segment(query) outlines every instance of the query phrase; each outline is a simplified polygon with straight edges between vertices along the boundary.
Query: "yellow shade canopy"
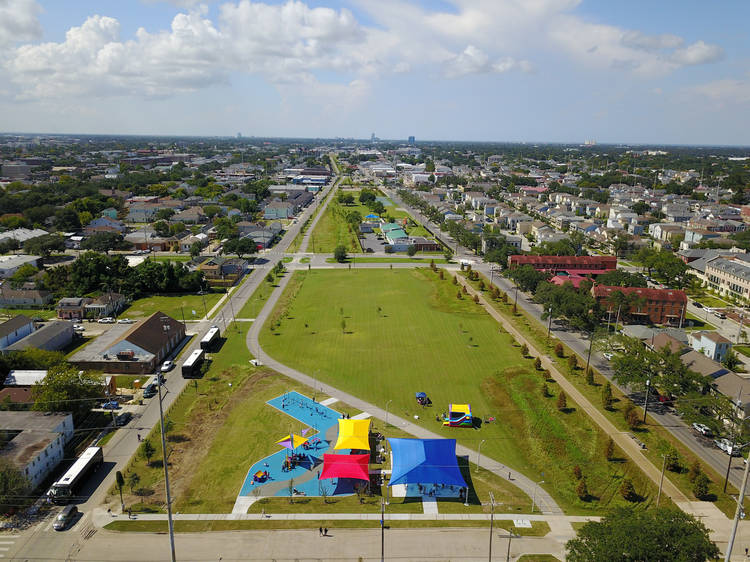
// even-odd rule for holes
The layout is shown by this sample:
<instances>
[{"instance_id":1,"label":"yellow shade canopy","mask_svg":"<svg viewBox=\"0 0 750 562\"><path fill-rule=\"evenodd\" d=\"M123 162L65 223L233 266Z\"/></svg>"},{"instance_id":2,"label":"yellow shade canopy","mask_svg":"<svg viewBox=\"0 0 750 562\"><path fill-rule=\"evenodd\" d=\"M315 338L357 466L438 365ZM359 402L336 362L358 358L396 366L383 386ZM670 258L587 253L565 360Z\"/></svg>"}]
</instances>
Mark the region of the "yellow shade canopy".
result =
<instances>
[{"instance_id":1,"label":"yellow shade canopy","mask_svg":"<svg viewBox=\"0 0 750 562\"><path fill-rule=\"evenodd\" d=\"M370 450L369 439L369 429L371 420L367 419L338 419L339 427L338 438L334 448L335 450L344 449Z\"/></svg>"}]
</instances>

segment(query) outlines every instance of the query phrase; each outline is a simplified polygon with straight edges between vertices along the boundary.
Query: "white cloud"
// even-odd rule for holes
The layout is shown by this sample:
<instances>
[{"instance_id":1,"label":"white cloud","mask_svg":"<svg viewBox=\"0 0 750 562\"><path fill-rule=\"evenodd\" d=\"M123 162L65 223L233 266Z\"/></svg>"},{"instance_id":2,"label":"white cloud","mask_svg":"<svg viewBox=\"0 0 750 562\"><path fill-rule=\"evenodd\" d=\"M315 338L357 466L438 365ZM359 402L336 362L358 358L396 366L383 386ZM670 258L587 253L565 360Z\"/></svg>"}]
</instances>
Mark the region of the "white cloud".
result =
<instances>
[{"instance_id":1,"label":"white cloud","mask_svg":"<svg viewBox=\"0 0 750 562\"><path fill-rule=\"evenodd\" d=\"M674 63L685 66L703 64L717 61L723 57L723 49L716 45L707 44L701 40L686 47L675 50L671 58Z\"/></svg>"},{"instance_id":2,"label":"white cloud","mask_svg":"<svg viewBox=\"0 0 750 562\"><path fill-rule=\"evenodd\" d=\"M0 48L17 42L34 40L40 36L42 31L38 18L41 9L35 0L0 0Z\"/></svg>"},{"instance_id":3,"label":"white cloud","mask_svg":"<svg viewBox=\"0 0 750 562\"><path fill-rule=\"evenodd\" d=\"M489 73L502 73L517 69L524 71L529 71L532 65L527 61L518 61L510 57L504 57L493 62L485 52L472 45L468 45L462 52L448 59L443 65L445 75L450 78L456 78L472 74Z\"/></svg>"},{"instance_id":4,"label":"white cloud","mask_svg":"<svg viewBox=\"0 0 750 562\"><path fill-rule=\"evenodd\" d=\"M721 105L726 104L737 104L741 105L750 104L750 81L735 79L723 79L695 86L689 89L690 92L711 100Z\"/></svg>"}]
</instances>

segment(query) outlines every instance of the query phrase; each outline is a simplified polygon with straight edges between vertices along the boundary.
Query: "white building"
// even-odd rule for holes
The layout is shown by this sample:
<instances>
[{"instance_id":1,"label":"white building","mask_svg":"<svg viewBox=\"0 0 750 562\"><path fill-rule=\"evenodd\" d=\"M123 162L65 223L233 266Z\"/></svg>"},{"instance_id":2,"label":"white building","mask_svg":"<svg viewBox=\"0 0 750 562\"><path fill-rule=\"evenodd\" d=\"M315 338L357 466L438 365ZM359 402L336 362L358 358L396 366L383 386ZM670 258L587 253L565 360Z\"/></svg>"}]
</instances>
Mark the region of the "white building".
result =
<instances>
[{"instance_id":1,"label":"white building","mask_svg":"<svg viewBox=\"0 0 750 562\"><path fill-rule=\"evenodd\" d=\"M71 413L48 414L43 412L23 411L25 412L0 411L0 426L13 436L0 452L0 456L5 457L20 470L29 480L33 488L39 486L62 459L65 445L72 438L74 430Z\"/></svg>"},{"instance_id":2,"label":"white building","mask_svg":"<svg viewBox=\"0 0 750 562\"><path fill-rule=\"evenodd\" d=\"M22 265L29 264L37 268L38 259L41 259L37 256L25 255L10 255L0 256L0 278L6 278L11 277Z\"/></svg>"}]
</instances>

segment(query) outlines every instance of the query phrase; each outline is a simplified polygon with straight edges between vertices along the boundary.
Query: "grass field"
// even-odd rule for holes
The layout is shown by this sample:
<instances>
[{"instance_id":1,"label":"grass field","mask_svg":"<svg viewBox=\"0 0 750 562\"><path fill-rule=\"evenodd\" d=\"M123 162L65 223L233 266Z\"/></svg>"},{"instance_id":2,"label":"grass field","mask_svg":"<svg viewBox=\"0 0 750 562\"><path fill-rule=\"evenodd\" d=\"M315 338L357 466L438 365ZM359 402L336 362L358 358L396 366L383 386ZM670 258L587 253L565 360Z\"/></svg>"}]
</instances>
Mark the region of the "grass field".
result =
<instances>
[{"instance_id":1,"label":"grass field","mask_svg":"<svg viewBox=\"0 0 750 562\"><path fill-rule=\"evenodd\" d=\"M191 294L187 295L164 295L147 297L135 300L121 315L122 317L135 318L147 317L158 310L181 322L183 313L186 320L203 317L206 310L210 311L223 295L223 293L209 293L204 295ZM197 315L191 314L194 309Z\"/></svg>"},{"instance_id":2,"label":"grass field","mask_svg":"<svg viewBox=\"0 0 750 562\"><path fill-rule=\"evenodd\" d=\"M420 263L428 267L431 259L436 264L447 264L449 262L443 258L423 257L405 257L358 257L354 258L350 257L345 262L350 263ZM335 258L327 258L326 263L336 263Z\"/></svg>"},{"instance_id":3,"label":"grass field","mask_svg":"<svg viewBox=\"0 0 750 562\"><path fill-rule=\"evenodd\" d=\"M6 308L2 308L0 311L0 320L9 319L21 314L26 316L32 319L38 317L48 320L56 317L56 311L53 309L28 309Z\"/></svg>"},{"instance_id":4,"label":"grass field","mask_svg":"<svg viewBox=\"0 0 750 562\"><path fill-rule=\"evenodd\" d=\"M677 472L668 472L667 476L687 497L692 498L692 484L688 477L688 467L698 459L687 447L664 428L649 417L646 425L638 429L638 439L647 444L647 449L643 452L656 467L660 467L662 460L661 452L665 446L673 446L677 451L680 458L681 470ZM556 341L546 344L546 328L530 318L519 308L518 314L512 314L512 298L508 303L490 300L491 305L503 315L523 334L536 344L537 348L546 352L549 357L558 364L559 371L568 374L567 360L570 350L564 344L565 358L558 358L551 352ZM594 386L588 385L580 370L574 375L567 376L568 380L580 391L617 427L624 432L631 432L623 416L623 409L628 400L616 387L612 388L616 406L606 411L601 405L601 386L604 381L594 367L596 373ZM730 485L727 493L723 493L722 486L724 475L717 472L703 465L702 469L710 479L709 496L716 506L729 517L733 516L737 500L731 494L736 494L734 487ZM750 509L750 500L745 499L746 509ZM483 278L485 285L489 286L489 279ZM476 289L479 282L473 282L472 284Z\"/></svg>"},{"instance_id":5,"label":"grass field","mask_svg":"<svg viewBox=\"0 0 750 562\"><path fill-rule=\"evenodd\" d=\"M264 280L245 303L242 308L237 314L239 318L255 318L261 311L277 284L272 284ZM284 275L290 275L287 271Z\"/></svg>"},{"instance_id":6,"label":"grass field","mask_svg":"<svg viewBox=\"0 0 750 562\"><path fill-rule=\"evenodd\" d=\"M188 255L169 255L165 256L150 256L150 259L157 261L161 261L165 262L169 261L176 262L188 262L192 260L192 257Z\"/></svg>"},{"instance_id":7,"label":"grass field","mask_svg":"<svg viewBox=\"0 0 750 562\"><path fill-rule=\"evenodd\" d=\"M453 437L476 450L483 440L482 455L502 462L536 480L545 480L544 486L568 513L590 513L625 502L617 492L623 477L631 478L647 506L655 492L652 484L629 461L607 462L603 456L606 437L574 403L562 413L555 406L558 392L553 382L546 381L551 397L542 398L543 377L489 316L468 298L456 298L457 287L448 279L438 281L438 275L426 268L414 270L311 271L294 273L301 281L278 305L261 334L261 344L271 356L306 373L319 371L318 378L383 407L390 401L390 411L407 418L420 417L416 422L446 437ZM496 423L485 424L479 431L444 427L434 419L436 414L446 410L450 402L471 403L475 416L495 416ZM575 489L577 484L572 471L576 464L584 470L590 495L585 501L578 498ZM415 403L414 392L426 391L436 406L425 411Z\"/></svg>"},{"instance_id":8,"label":"grass field","mask_svg":"<svg viewBox=\"0 0 750 562\"><path fill-rule=\"evenodd\" d=\"M683 325L683 329L687 331L696 330L716 330L715 326L707 322L704 318L700 318L696 316L689 312L688 311L685 315L686 320L691 320L694 324L691 326Z\"/></svg>"},{"instance_id":9,"label":"grass field","mask_svg":"<svg viewBox=\"0 0 750 562\"><path fill-rule=\"evenodd\" d=\"M358 240L357 231L346 222L345 215L352 211L358 211L363 218L372 212L369 208L358 203L359 192L351 192L355 198L355 204L349 205L342 205L335 199L336 195L331 196L335 198L331 200L311 237L310 250L319 253L332 253L337 245L344 245L349 252L361 252L361 247ZM407 234L411 236L419 236L430 237L429 232L421 226L415 223L409 214L405 211L397 209L389 199L390 205L386 205L386 213L396 220L408 218Z\"/></svg>"}]
</instances>

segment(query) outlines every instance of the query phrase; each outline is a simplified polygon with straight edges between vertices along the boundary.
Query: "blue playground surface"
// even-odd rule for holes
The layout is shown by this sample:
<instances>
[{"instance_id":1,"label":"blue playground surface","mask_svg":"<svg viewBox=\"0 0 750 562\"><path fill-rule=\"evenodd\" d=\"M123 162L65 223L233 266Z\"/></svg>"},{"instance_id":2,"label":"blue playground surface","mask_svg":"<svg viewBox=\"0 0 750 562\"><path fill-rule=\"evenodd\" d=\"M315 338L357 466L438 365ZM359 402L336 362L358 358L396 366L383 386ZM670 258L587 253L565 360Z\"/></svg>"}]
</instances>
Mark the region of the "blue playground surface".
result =
<instances>
[{"instance_id":1,"label":"blue playground surface","mask_svg":"<svg viewBox=\"0 0 750 562\"><path fill-rule=\"evenodd\" d=\"M297 392L289 392L268 401L267 404L311 428L304 437L313 442L319 440L308 448L298 447L294 452L304 458L295 468L285 471L281 468L287 456L293 452L279 445L279 451L253 464L250 468L238 496L251 496L255 489L260 489L260 495L265 496L271 495L289 497L288 480L294 479L293 487L307 496L322 496L320 487L324 485L327 495L350 494L354 492L351 481L347 479L330 479L318 480L319 469L315 469L323 464L323 453L333 453L333 442L326 441L326 434L331 427L337 425L341 414ZM264 482L254 481L254 474L259 471L267 471L270 477ZM268 436L275 441L283 436ZM280 483L284 483L281 489L275 490ZM299 429L295 427L294 433L301 434Z\"/></svg>"}]
</instances>

